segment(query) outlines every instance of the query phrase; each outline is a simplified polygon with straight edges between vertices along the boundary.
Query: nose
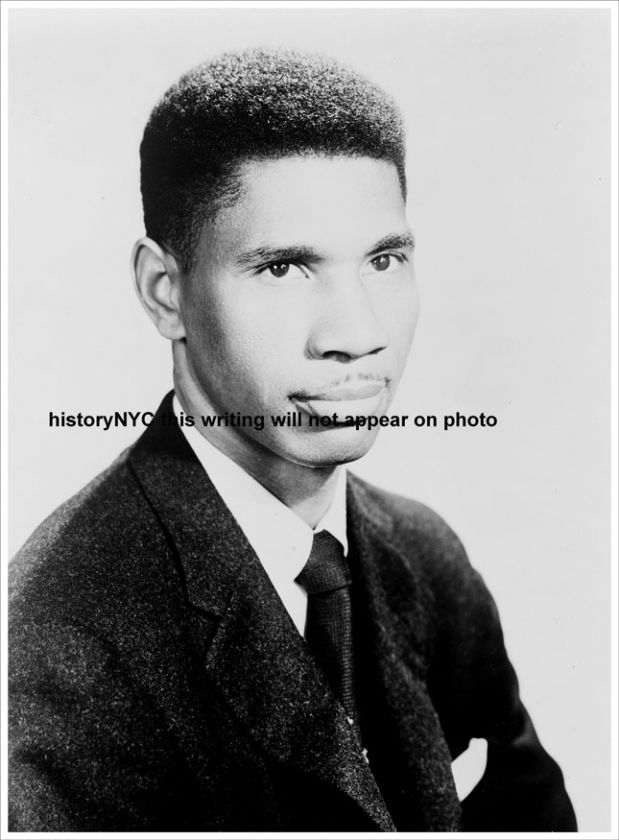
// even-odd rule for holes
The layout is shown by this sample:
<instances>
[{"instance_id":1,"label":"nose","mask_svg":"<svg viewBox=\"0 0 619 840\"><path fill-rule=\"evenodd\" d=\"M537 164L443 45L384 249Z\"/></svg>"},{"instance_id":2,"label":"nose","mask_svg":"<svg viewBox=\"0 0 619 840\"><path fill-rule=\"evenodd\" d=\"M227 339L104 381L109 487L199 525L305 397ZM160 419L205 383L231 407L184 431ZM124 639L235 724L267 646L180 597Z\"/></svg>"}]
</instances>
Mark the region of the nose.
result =
<instances>
[{"instance_id":1,"label":"nose","mask_svg":"<svg viewBox=\"0 0 619 840\"><path fill-rule=\"evenodd\" d=\"M341 275L335 279L325 281L321 286L319 295L315 305L315 315L308 342L308 354L314 358L330 358L337 361L348 361L384 350L388 343L388 335L378 318L363 280L356 274L346 277Z\"/></svg>"}]
</instances>

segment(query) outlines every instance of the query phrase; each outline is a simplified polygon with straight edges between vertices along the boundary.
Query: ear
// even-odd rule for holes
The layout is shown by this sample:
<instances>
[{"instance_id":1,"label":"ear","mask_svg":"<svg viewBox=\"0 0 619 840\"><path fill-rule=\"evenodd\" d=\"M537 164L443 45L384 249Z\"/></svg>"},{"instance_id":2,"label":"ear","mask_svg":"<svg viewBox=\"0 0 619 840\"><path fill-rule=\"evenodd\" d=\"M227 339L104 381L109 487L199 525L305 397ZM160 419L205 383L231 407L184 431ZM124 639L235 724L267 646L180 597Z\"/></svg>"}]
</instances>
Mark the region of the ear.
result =
<instances>
[{"instance_id":1,"label":"ear","mask_svg":"<svg viewBox=\"0 0 619 840\"><path fill-rule=\"evenodd\" d=\"M163 249L153 240L144 236L135 243L131 259L137 294L144 308L162 336L172 341L186 337L181 310L181 273L175 258Z\"/></svg>"}]
</instances>

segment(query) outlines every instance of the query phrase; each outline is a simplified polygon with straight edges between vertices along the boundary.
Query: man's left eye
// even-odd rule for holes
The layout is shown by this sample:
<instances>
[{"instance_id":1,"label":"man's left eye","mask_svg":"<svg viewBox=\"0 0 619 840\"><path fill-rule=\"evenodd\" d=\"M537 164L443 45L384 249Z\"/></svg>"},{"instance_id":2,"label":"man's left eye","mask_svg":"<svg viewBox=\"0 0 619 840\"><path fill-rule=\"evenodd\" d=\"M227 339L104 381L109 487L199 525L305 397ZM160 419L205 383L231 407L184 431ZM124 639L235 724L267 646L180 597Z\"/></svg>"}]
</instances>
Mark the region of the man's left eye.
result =
<instances>
[{"instance_id":1,"label":"man's left eye","mask_svg":"<svg viewBox=\"0 0 619 840\"><path fill-rule=\"evenodd\" d=\"M271 275L276 278L281 278L286 276L289 272L291 267L289 262L282 261L282 262L273 263L268 266L268 270Z\"/></svg>"},{"instance_id":2,"label":"man's left eye","mask_svg":"<svg viewBox=\"0 0 619 840\"><path fill-rule=\"evenodd\" d=\"M404 260L393 254L380 254L370 260L369 266L372 268L367 273L373 273L377 272L384 273L389 273L398 269L403 261Z\"/></svg>"}]
</instances>

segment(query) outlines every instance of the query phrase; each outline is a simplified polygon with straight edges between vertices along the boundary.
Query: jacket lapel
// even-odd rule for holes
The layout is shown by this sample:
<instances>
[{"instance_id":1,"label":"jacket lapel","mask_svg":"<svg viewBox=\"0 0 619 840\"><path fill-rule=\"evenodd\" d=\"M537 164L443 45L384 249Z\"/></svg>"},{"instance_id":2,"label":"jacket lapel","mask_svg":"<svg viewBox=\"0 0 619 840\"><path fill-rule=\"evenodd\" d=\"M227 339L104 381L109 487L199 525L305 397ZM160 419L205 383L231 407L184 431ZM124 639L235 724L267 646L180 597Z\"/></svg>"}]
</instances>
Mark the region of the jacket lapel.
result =
<instances>
[{"instance_id":1,"label":"jacket lapel","mask_svg":"<svg viewBox=\"0 0 619 840\"><path fill-rule=\"evenodd\" d=\"M451 771L451 757L435 710L427 691L426 672L429 657L432 595L422 577L416 574L410 556L404 557L397 545L392 518L383 505L377 505L359 479L350 476L348 488L348 515L352 557L357 559L353 569L356 627L355 651L364 651L356 660L359 664L359 695L363 702L361 722L367 742L372 769L398 830L460 831L461 810ZM407 555L424 548L406 545Z\"/></svg>"},{"instance_id":2,"label":"jacket lapel","mask_svg":"<svg viewBox=\"0 0 619 840\"><path fill-rule=\"evenodd\" d=\"M246 538L201 467L180 430L172 422L172 401L168 394L151 425L130 453L129 463L169 539L179 563L189 603L208 618L209 637L204 639L206 671L210 680L254 740L275 760L315 777L341 791L363 812L370 826L383 831L395 828L375 781L342 708L332 694Z\"/></svg>"}]
</instances>

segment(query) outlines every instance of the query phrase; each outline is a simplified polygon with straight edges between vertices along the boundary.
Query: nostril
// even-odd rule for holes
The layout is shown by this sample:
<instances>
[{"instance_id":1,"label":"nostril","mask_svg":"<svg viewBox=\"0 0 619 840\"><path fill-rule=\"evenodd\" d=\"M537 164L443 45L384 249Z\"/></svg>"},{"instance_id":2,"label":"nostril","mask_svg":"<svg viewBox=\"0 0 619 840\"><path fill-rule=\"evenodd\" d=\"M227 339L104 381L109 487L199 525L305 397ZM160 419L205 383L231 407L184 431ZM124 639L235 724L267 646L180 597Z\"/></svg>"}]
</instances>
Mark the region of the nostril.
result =
<instances>
[{"instance_id":1,"label":"nostril","mask_svg":"<svg viewBox=\"0 0 619 840\"><path fill-rule=\"evenodd\" d=\"M321 358L334 361L341 363L347 363L353 361L358 358L357 356L352 354L339 351L328 351L325 353L321 354Z\"/></svg>"}]
</instances>

